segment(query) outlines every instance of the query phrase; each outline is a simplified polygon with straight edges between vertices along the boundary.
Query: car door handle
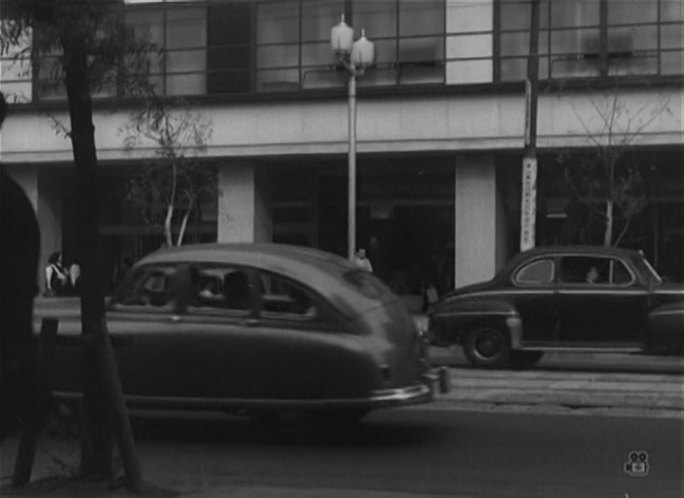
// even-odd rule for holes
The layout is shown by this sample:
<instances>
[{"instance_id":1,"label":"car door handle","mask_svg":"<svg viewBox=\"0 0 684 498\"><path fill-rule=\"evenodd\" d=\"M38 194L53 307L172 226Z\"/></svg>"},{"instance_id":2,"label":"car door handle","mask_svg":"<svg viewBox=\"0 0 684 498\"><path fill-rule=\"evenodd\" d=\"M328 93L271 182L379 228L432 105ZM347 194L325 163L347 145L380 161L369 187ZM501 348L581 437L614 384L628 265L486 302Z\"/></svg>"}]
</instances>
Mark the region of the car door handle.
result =
<instances>
[{"instance_id":1,"label":"car door handle","mask_svg":"<svg viewBox=\"0 0 684 498\"><path fill-rule=\"evenodd\" d=\"M259 325L259 320L255 318L252 318L245 320L243 323L245 326L252 327Z\"/></svg>"},{"instance_id":2,"label":"car door handle","mask_svg":"<svg viewBox=\"0 0 684 498\"><path fill-rule=\"evenodd\" d=\"M172 315L169 317L169 321L173 323L178 323L182 320L181 319L180 315Z\"/></svg>"}]
</instances>

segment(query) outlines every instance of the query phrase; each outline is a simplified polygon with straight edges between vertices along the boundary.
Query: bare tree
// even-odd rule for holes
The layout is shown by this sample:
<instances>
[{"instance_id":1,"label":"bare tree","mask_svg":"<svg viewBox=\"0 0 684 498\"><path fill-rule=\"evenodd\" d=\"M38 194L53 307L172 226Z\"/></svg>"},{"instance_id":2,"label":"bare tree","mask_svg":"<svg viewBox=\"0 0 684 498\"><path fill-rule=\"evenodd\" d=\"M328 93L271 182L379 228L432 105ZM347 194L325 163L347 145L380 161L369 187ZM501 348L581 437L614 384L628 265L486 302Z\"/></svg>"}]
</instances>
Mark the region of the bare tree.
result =
<instances>
[{"instance_id":1,"label":"bare tree","mask_svg":"<svg viewBox=\"0 0 684 498\"><path fill-rule=\"evenodd\" d=\"M148 225L162 227L167 246L182 245L192 212L199 208L199 202L203 196L215 199L217 182L215 169L199 159L205 151L212 134L212 123L194 111L182 100L169 103L151 94L146 100L147 105L133 111L129 122L123 129L125 147L129 150L141 145L151 144L156 156L136 171L128 186L127 199L137 208Z\"/></svg>"},{"instance_id":2,"label":"bare tree","mask_svg":"<svg viewBox=\"0 0 684 498\"><path fill-rule=\"evenodd\" d=\"M104 291L98 270L101 261L99 233L99 187L92 104L92 95L106 87L120 92L139 77L146 60L144 54L149 48L138 42L123 21L123 0L0 0L4 15L0 34L2 54L13 53L15 57L32 61L32 81L39 83L36 94L51 88L66 90L70 125L63 130L72 142L74 170L76 174L78 253L82 266L81 318L86 370L84 407L85 421L81 455L81 473L87 476L109 479L112 472L111 433L115 436L123 462L126 485L131 489L140 490L142 486L141 472L134 449L132 434L123 399L118 373L105 323ZM28 37L30 44L22 45Z\"/></svg>"},{"instance_id":3,"label":"bare tree","mask_svg":"<svg viewBox=\"0 0 684 498\"><path fill-rule=\"evenodd\" d=\"M660 98L656 101L649 101L635 109L629 107L616 87L603 94L602 98L590 101L592 112L589 116L584 115L573 105L573 110L582 127L588 148L581 152L564 149L559 151L558 159L563 169L564 178L574 192L580 202L603 222L603 245L608 246L618 245L628 230L633 219L648 203L640 165L631 153L635 142L663 113L670 113L669 100Z\"/></svg>"}]
</instances>

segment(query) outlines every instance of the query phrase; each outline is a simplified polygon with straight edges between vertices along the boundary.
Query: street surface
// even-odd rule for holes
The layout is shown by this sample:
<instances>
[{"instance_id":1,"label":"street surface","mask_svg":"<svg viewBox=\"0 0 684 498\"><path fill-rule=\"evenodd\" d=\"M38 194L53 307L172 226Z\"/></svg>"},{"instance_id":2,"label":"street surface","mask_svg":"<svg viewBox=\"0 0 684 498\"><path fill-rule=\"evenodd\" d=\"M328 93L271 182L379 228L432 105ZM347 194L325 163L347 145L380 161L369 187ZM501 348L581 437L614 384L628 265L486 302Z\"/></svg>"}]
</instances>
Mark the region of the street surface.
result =
<instances>
[{"instance_id":1,"label":"street surface","mask_svg":"<svg viewBox=\"0 0 684 498\"><path fill-rule=\"evenodd\" d=\"M146 481L181 496L204 497L370 497L374 498L430 496L435 497L559 497L682 498L682 420L631 417L579 416L560 414L489 413L421 407L373 412L358 428L341 432L312 432L293 429L273 433L245 420L212 413L177 414L150 412L133 417L138 451ZM78 449L76 441L51 438L42 442L38 456L42 476L58 473L78 464ZM624 468L632 450L647 452L648 471L629 475ZM11 471L9 447L2 450L3 485ZM67 496L53 489L49 496Z\"/></svg>"},{"instance_id":2,"label":"street surface","mask_svg":"<svg viewBox=\"0 0 684 498\"><path fill-rule=\"evenodd\" d=\"M574 497L667 498L684 496L682 468L684 428L682 373L675 370L679 358L651 359L651 370L666 366L660 373L628 372L627 363L617 372L608 371L604 362L595 362L586 368L559 370L558 365L575 359L557 357L554 365L526 370L481 370L462 365L450 369L451 393L438 395L434 404L372 413L356 428L348 431L318 432L295 429L272 431L244 419L211 412L189 413L149 411L131 412L137 448L146 481L164 496L222 497L363 497L376 498L428 496L435 497ZM76 470L80 451L76 437L58 437L53 434L40 442L32 481L65 475ZM7 488L16 451L16 440L10 440L0 449L1 496L25 496ZM90 487L78 495L47 480L47 488L30 496L123 496L125 492ZM629 475L623 470L632 450L647 455L648 471Z\"/></svg>"}]
</instances>

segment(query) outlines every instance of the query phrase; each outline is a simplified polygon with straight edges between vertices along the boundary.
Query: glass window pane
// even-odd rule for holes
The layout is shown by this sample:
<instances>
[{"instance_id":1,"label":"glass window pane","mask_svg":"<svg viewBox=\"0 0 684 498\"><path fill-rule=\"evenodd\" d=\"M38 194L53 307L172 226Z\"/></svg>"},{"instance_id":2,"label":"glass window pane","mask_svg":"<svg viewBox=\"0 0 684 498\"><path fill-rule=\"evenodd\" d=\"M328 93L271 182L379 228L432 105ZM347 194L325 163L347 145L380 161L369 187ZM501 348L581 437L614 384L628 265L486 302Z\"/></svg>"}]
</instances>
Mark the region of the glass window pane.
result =
<instances>
[{"instance_id":1,"label":"glass window pane","mask_svg":"<svg viewBox=\"0 0 684 498\"><path fill-rule=\"evenodd\" d=\"M127 310L133 307L138 308L145 312L156 311L172 311L175 294L175 288L176 270L173 266L153 265L137 268L131 278L126 280L124 284L118 288L113 300L113 309Z\"/></svg>"},{"instance_id":2,"label":"glass window pane","mask_svg":"<svg viewBox=\"0 0 684 498\"><path fill-rule=\"evenodd\" d=\"M684 74L683 69L683 56L684 54L680 51L670 51L661 53L661 74Z\"/></svg>"},{"instance_id":3,"label":"glass window pane","mask_svg":"<svg viewBox=\"0 0 684 498\"><path fill-rule=\"evenodd\" d=\"M355 30L355 39L361 35L361 29L365 30L366 35L371 41L376 41L382 38L391 38L396 37L396 24L397 20L396 1L355 1L353 5L353 14L352 25Z\"/></svg>"},{"instance_id":4,"label":"glass window pane","mask_svg":"<svg viewBox=\"0 0 684 498\"><path fill-rule=\"evenodd\" d=\"M298 2L280 2L278 3L259 4L257 16L257 44L286 43L298 42L299 38L299 7Z\"/></svg>"},{"instance_id":5,"label":"glass window pane","mask_svg":"<svg viewBox=\"0 0 684 498\"><path fill-rule=\"evenodd\" d=\"M599 23L599 8L600 2L595 0L576 0L572 1L555 1L551 3L551 27L564 27L597 26Z\"/></svg>"},{"instance_id":6,"label":"glass window pane","mask_svg":"<svg viewBox=\"0 0 684 498\"><path fill-rule=\"evenodd\" d=\"M657 21L658 9L654 1L652 5L643 1L639 2L635 2L635 0L608 0L608 24L648 23Z\"/></svg>"},{"instance_id":7,"label":"glass window pane","mask_svg":"<svg viewBox=\"0 0 684 498\"><path fill-rule=\"evenodd\" d=\"M523 33L510 33L501 35L501 56L518 55L527 55L529 52L529 33L521 32Z\"/></svg>"},{"instance_id":8,"label":"glass window pane","mask_svg":"<svg viewBox=\"0 0 684 498\"><path fill-rule=\"evenodd\" d=\"M299 64L299 45L270 45L257 48L257 66L259 69L264 68L274 68L278 67L282 68L293 67L297 68Z\"/></svg>"},{"instance_id":9,"label":"glass window pane","mask_svg":"<svg viewBox=\"0 0 684 498\"><path fill-rule=\"evenodd\" d=\"M414 0L399 0L399 36L407 36L433 34L440 34L444 32L445 26L444 0L421 0L419 3Z\"/></svg>"},{"instance_id":10,"label":"glass window pane","mask_svg":"<svg viewBox=\"0 0 684 498\"><path fill-rule=\"evenodd\" d=\"M515 30L525 30L529 31L530 23L530 13L529 2L525 0L502 0L500 10L500 19L502 31Z\"/></svg>"},{"instance_id":11,"label":"glass window pane","mask_svg":"<svg viewBox=\"0 0 684 498\"><path fill-rule=\"evenodd\" d=\"M191 268L192 286L191 298L188 307L188 312L192 314L206 315L219 314L238 315L242 316L248 314L251 308L251 300L248 274L240 268L225 266L204 265Z\"/></svg>"},{"instance_id":12,"label":"glass window pane","mask_svg":"<svg viewBox=\"0 0 684 498\"><path fill-rule=\"evenodd\" d=\"M300 89L299 80L299 69L276 69L272 70L258 70L257 77L258 90L264 92L294 91Z\"/></svg>"},{"instance_id":13,"label":"glass window pane","mask_svg":"<svg viewBox=\"0 0 684 498\"><path fill-rule=\"evenodd\" d=\"M328 42L322 42L318 43L307 43L302 45L302 66L316 66L325 65L323 66L337 65L337 61L331 50L330 43Z\"/></svg>"},{"instance_id":14,"label":"glass window pane","mask_svg":"<svg viewBox=\"0 0 684 498\"><path fill-rule=\"evenodd\" d=\"M402 62L442 62L444 57L444 52L443 37L426 37L422 38L417 38L401 39L399 45L399 60Z\"/></svg>"},{"instance_id":15,"label":"glass window pane","mask_svg":"<svg viewBox=\"0 0 684 498\"><path fill-rule=\"evenodd\" d=\"M665 49L681 49L684 38L684 25L661 25L661 47Z\"/></svg>"},{"instance_id":16,"label":"glass window pane","mask_svg":"<svg viewBox=\"0 0 684 498\"><path fill-rule=\"evenodd\" d=\"M261 281L261 315L265 317L276 318L308 320L315 320L318 316L319 312L315 297L312 292L298 283L272 273L263 272L260 277Z\"/></svg>"},{"instance_id":17,"label":"glass window pane","mask_svg":"<svg viewBox=\"0 0 684 498\"><path fill-rule=\"evenodd\" d=\"M501 59L501 81L522 81L526 79L527 71L527 58L510 58L510 59Z\"/></svg>"},{"instance_id":18,"label":"glass window pane","mask_svg":"<svg viewBox=\"0 0 684 498\"><path fill-rule=\"evenodd\" d=\"M304 14L302 17L302 41L324 41L330 44L330 32L331 28L340 22L340 17L345 11L345 4L344 0L321 1L322 0L302 0L302 10Z\"/></svg>"},{"instance_id":19,"label":"glass window pane","mask_svg":"<svg viewBox=\"0 0 684 498\"><path fill-rule=\"evenodd\" d=\"M600 38L598 29L574 29L568 30L553 31L551 34L551 56L561 58L573 55L581 55L583 58L588 56L598 58L599 50L599 42Z\"/></svg>"},{"instance_id":20,"label":"glass window pane","mask_svg":"<svg viewBox=\"0 0 684 498\"><path fill-rule=\"evenodd\" d=\"M613 261L612 268L612 277L611 282L618 285L622 285L627 284L632 282L633 278L629 271L622 262L618 261Z\"/></svg>"},{"instance_id":21,"label":"glass window pane","mask_svg":"<svg viewBox=\"0 0 684 498\"><path fill-rule=\"evenodd\" d=\"M542 284L551 283L553 280L553 275L554 263L550 260L538 260L540 261L535 261L525 266L518 271L515 276L516 282L526 284Z\"/></svg>"},{"instance_id":22,"label":"glass window pane","mask_svg":"<svg viewBox=\"0 0 684 498\"><path fill-rule=\"evenodd\" d=\"M159 9L144 9L136 8L125 11L125 21L127 25L133 29L135 37L139 40L154 44L157 49L164 48L164 41L163 12ZM163 74L164 67L163 58L156 51L145 56L149 64L149 73L157 76L153 78L159 82L158 76ZM155 83L156 91L163 92L163 86Z\"/></svg>"},{"instance_id":23,"label":"glass window pane","mask_svg":"<svg viewBox=\"0 0 684 498\"><path fill-rule=\"evenodd\" d=\"M660 0L661 10L661 21L684 21L684 5L682 4L682 0Z\"/></svg>"},{"instance_id":24,"label":"glass window pane","mask_svg":"<svg viewBox=\"0 0 684 498\"><path fill-rule=\"evenodd\" d=\"M32 78L32 69L30 61L22 60L14 60L10 58L4 58L0 64L1 87L6 99L10 102L30 102L31 98Z\"/></svg>"}]
</instances>

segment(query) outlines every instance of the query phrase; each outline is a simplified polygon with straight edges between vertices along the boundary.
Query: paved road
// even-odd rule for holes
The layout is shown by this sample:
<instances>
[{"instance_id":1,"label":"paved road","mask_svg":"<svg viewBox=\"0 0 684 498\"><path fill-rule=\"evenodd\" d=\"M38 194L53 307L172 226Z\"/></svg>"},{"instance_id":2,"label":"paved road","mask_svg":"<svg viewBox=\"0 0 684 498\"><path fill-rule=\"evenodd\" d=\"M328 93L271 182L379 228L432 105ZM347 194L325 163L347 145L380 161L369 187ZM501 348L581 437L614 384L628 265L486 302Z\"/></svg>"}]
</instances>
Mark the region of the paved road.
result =
<instances>
[{"instance_id":1,"label":"paved road","mask_svg":"<svg viewBox=\"0 0 684 498\"><path fill-rule=\"evenodd\" d=\"M209 413L189 414L150 414L134 418L138 450L147 482L175 496L200 497L330 498L355 497L381 498L450 497L602 498L609 497L680 498L682 494L682 426L679 420L630 417L590 417L567 415L492 413L417 408L377 411L353 431L316 433L297 431L271 433L254 424ZM42 442L39 453L43 475L75 467L79 453L74 441L52 439ZM92 485L79 495L69 486L47 483L41 496L123 496ZM626 474L624 466L633 450L646 451L648 470ZM4 478L10 468L8 454L3 447L1 472ZM17 496L8 491L2 496Z\"/></svg>"}]
</instances>

